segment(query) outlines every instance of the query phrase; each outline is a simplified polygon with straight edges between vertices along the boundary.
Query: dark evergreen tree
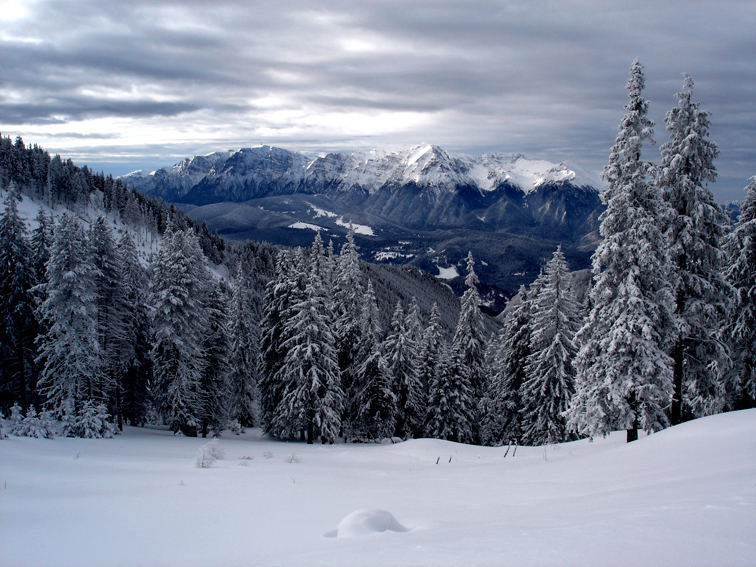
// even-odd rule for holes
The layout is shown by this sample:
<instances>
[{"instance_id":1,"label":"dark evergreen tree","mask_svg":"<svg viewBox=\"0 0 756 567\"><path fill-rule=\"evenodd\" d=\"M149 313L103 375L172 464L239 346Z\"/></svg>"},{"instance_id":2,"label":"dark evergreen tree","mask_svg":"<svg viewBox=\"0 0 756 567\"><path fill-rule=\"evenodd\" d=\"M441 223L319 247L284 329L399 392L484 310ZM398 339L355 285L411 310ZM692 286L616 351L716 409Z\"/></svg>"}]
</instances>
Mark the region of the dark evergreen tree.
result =
<instances>
[{"instance_id":1,"label":"dark evergreen tree","mask_svg":"<svg viewBox=\"0 0 756 567\"><path fill-rule=\"evenodd\" d=\"M351 438L375 440L392 436L395 430L398 409L393 377L386 359L381 338L380 318L372 284L369 280L361 311L360 341L355 361L355 378L347 395L349 407L345 433Z\"/></svg>"},{"instance_id":2,"label":"dark evergreen tree","mask_svg":"<svg viewBox=\"0 0 756 567\"><path fill-rule=\"evenodd\" d=\"M259 301L247 284L248 279L244 271L243 264L238 262L233 288L229 316L229 420L236 420L241 427L249 427L255 424L256 391L262 364L262 354L260 348Z\"/></svg>"},{"instance_id":3,"label":"dark evergreen tree","mask_svg":"<svg viewBox=\"0 0 756 567\"><path fill-rule=\"evenodd\" d=\"M680 423L685 417L696 417L721 411L726 402L724 379L730 363L728 348L717 336L731 301L731 291L722 274L723 261L719 240L724 236L727 219L706 183L716 180L715 159L719 152L715 143L709 139L709 114L700 109L700 103L692 101L693 79L686 75L682 91L677 94L678 106L667 113L665 121L670 138L662 147L658 181L673 212L671 221L667 226L667 236L674 273L677 332L672 354L674 362L674 394L670 417L672 424Z\"/></svg>"},{"instance_id":4,"label":"dark evergreen tree","mask_svg":"<svg viewBox=\"0 0 756 567\"><path fill-rule=\"evenodd\" d=\"M473 424L475 405L468 367L461 350L450 349L444 346L441 352L437 373L429 388L429 406L426 424L426 436L464 443L471 443L474 439Z\"/></svg>"},{"instance_id":5,"label":"dark evergreen tree","mask_svg":"<svg viewBox=\"0 0 756 567\"><path fill-rule=\"evenodd\" d=\"M756 406L756 176L750 178L746 189L746 197L741 206L740 216L732 233L726 237L724 244L727 259L725 273L727 280L734 290L735 303L731 316L725 323L722 334L730 343L733 360L733 366L728 382L728 390L729 406L734 409L742 409Z\"/></svg>"},{"instance_id":6,"label":"dark evergreen tree","mask_svg":"<svg viewBox=\"0 0 756 567\"><path fill-rule=\"evenodd\" d=\"M119 336L113 345L113 357L116 375L117 422L120 428L124 419L131 424L141 424L147 411L148 401L148 385L151 379L150 338L149 316L147 310L149 282L145 268L141 264L135 244L128 231L123 231L118 241L116 251L118 262L122 291L118 296L121 306L118 310L123 316L123 334Z\"/></svg>"},{"instance_id":7,"label":"dark evergreen tree","mask_svg":"<svg viewBox=\"0 0 756 567\"><path fill-rule=\"evenodd\" d=\"M201 409L199 413L200 417L202 437L206 437L209 432L217 436L228 423L228 405L230 392L229 383L230 368L228 363L229 347L229 338L226 326L227 314L224 308L224 299L214 283L210 282L205 307L207 319L207 325L204 330L203 351L203 369L200 384Z\"/></svg>"},{"instance_id":8,"label":"dark evergreen tree","mask_svg":"<svg viewBox=\"0 0 756 567\"><path fill-rule=\"evenodd\" d=\"M481 441L488 445L500 445L506 443L520 443L522 439L520 412L522 408L520 391L526 378L525 366L530 352L531 328L531 296L522 285L516 297L516 304L508 312L504 320L504 327L493 342L490 364L488 390L485 401L487 411L482 413L481 432Z\"/></svg>"},{"instance_id":9,"label":"dark evergreen tree","mask_svg":"<svg viewBox=\"0 0 756 567\"><path fill-rule=\"evenodd\" d=\"M424 409L422 401L422 386L419 376L418 361L418 346L406 324L405 315L400 302L398 301L392 318L391 329L383 344L383 349L393 381L394 387L397 397L397 407L395 435L399 437L419 436L422 430L424 418Z\"/></svg>"},{"instance_id":10,"label":"dark evergreen tree","mask_svg":"<svg viewBox=\"0 0 756 567\"><path fill-rule=\"evenodd\" d=\"M39 308L45 331L38 339L39 349L38 361L42 367L38 388L46 398L49 406L59 417L68 405L78 411L84 401L89 400L98 402L103 400L95 397L103 362L103 357L97 333L97 307L94 283L98 273L90 262L85 233L73 216L63 213L55 230L55 237L44 286L45 298Z\"/></svg>"},{"instance_id":11,"label":"dark evergreen tree","mask_svg":"<svg viewBox=\"0 0 756 567\"><path fill-rule=\"evenodd\" d=\"M302 431L309 444L318 439L323 443L333 443L340 433L344 396L341 386L334 337L332 333L333 315L327 295L320 277L318 264L316 259L311 262L303 298L291 308L284 324L284 335L286 339L281 345L287 350L283 362L278 371L278 382L285 384L282 399L276 408L271 433L282 438L290 438Z\"/></svg>"},{"instance_id":12,"label":"dark evergreen tree","mask_svg":"<svg viewBox=\"0 0 756 567\"><path fill-rule=\"evenodd\" d=\"M575 355L574 337L577 325L577 306L567 278L568 268L560 245L546 267L543 285L533 300L529 323L530 331L529 353L525 363L525 376L520 389L521 405L521 424L523 443L537 445L563 442L568 438L564 415L574 390L574 372L572 361Z\"/></svg>"},{"instance_id":13,"label":"dark evergreen tree","mask_svg":"<svg viewBox=\"0 0 756 567\"><path fill-rule=\"evenodd\" d=\"M154 335L151 353L155 385L152 391L163 415L172 431L195 437L201 424L202 399L200 390L205 361L203 349L204 330L207 326L207 316L205 308L205 281L208 276L204 264L204 258L196 238L190 231L177 230L170 227L166 233L154 267L152 287L152 305L151 322Z\"/></svg>"},{"instance_id":14,"label":"dark evergreen tree","mask_svg":"<svg viewBox=\"0 0 756 567\"><path fill-rule=\"evenodd\" d=\"M672 398L672 362L667 353L669 337L674 335L673 312L674 307L670 279L671 267L662 227L670 215L660 192L648 178L651 165L641 160L643 142L651 139L653 123L647 117L648 103L642 96L645 80L642 66L637 61L632 65L627 87L629 99L604 176L610 186L602 196L608 207L601 216L600 234L603 238L593 256L593 284L590 291L591 310L576 338L580 348L576 360L576 392L567 415L569 428L582 434L592 436L623 428L627 430L628 441L636 440L639 427L651 432L668 426L666 412Z\"/></svg>"},{"instance_id":15,"label":"dark evergreen tree","mask_svg":"<svg viewBox=\"0 0 756 567\"><path fill-rule=\"evenodd\" d=\"M25 411L32 402L36 371L34 363L35 353L34 341L37 330L34 301L31 289L36 283L31 249L27 234L26 225L19 215L17 205L19 197L15 190L10 190L7 195L4 202L5 209L0 217L0 358L3 362L0 366L0 391L9 392L13 400L19 402Z\"/></svg>"}]
</instances>

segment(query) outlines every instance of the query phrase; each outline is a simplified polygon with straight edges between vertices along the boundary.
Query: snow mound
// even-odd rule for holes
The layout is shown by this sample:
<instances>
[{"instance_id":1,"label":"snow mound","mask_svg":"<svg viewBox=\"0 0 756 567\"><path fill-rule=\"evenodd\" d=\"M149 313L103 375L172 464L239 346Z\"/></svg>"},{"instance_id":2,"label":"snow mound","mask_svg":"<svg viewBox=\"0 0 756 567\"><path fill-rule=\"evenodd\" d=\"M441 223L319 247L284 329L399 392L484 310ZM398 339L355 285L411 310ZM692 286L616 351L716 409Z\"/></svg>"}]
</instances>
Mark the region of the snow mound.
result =
<instances>
[{"instance_id":1,"label":"snow mound","mask_svg":"<svg viewBox=\"0 0 756 567\"><path fill-rule=\"evenodd\" d=\"M390 512L379 509L360 509L351 513L341 520L336 530L326 533L326 537L350 538L361 537L389 531L394 532L406 532L410 530L399 523L395 517Z\"/></svg>"}]
</instances>

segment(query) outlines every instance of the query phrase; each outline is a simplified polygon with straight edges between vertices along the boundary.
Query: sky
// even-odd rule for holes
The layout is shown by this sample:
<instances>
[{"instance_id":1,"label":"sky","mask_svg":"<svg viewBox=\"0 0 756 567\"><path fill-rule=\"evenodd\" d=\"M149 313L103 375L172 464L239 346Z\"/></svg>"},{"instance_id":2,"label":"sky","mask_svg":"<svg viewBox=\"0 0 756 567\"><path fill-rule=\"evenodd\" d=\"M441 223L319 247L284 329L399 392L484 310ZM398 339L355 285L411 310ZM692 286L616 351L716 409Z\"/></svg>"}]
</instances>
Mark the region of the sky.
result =
<instances>
[{"instance_id":1,"label":"sky","mask_svg":"<svg viewBox=\"0 0 756 567\"><path fill-rule=\"evenodd\" d=\"M283 2L207 1L0 0L0 132L116 175L170 165L187 156L266 143L308 153L376 148L396 149L423 143L435 143L450 151L474 155L494 151L571 164L598 174L605 165L622 117L628 68L636 57L645 66L650 113L656 124L656 147L648 147L645 159L658 160L659 147L665 140L664 115L675 103L685 72L695 79L694 97L711 116L711 137L722 150L716 162L720 177L712 187L719 201L742 199L747 178L756 174L756 6L752 0L595 2L552 1L296 0Z\"/></svg>"}]
</instances>

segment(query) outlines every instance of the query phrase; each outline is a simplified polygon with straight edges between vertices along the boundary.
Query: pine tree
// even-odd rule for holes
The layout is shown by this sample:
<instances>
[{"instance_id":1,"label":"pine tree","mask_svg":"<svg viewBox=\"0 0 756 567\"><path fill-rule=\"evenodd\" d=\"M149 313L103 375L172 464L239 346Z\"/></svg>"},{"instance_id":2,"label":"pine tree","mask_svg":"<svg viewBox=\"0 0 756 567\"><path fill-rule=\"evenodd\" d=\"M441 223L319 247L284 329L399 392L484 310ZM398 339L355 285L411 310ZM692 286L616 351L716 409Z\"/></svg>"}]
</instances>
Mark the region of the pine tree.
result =
<instances>
[{"instance_id":1,"label":"pine tree","mask_svg":"<svg viewBox=\"0 0 756 567\"><path fill-rule=\"evenodd\" d=\"M333 315L319 272L317 261L312 261L303 298L292 307L284 324L284 335L288 338L281 344L286 350L284 361L278 371L278 382L285 384L283 396L275 411L272 429L273 434L281 438L293 437L300 431L304 433L308 444L319 438L322 443L334 443L340 431L344 397L341 387L334 337L332 333Z\"/></svg>"},{"instance_id":2,"label":"pine tree","mask_svg":"<svg viewBox=\"0 0 756 567\"><path fill-rule=\"evenodd\" d=\"M151 362L149 354L149 319L147 311L148 279L145 268L141 264L135 244L129 232L123 231L118 241L116 251L122 289L117 298L121 304L117 311L122 314L124 325L123 332L112 345L113 357L117 379L116 384L116 398L117 402L116 415L118 425L121 430L124 418L132 424L140 424L146 414L148 397L147 385L151 376Z\"/></svg>"},{"instance_id":3,"label":"pine tree","mask_svg":"<svg viewBox=\"0 0 756 567\"><path fill-rule=\"evenodd\" d=\"M207 317L207 325L205 329L202 349L204 357L202 377L200 383L201 407L200 413L202 437L206 437L209 432L217 436L228 423L229 384L228 379L230 370L228 362L229 346L229 338L226 326L227 314L224 308L224 300L219 290L211 282L206 301L205 310Z\"/></svg>"},{"instance_id":4,"label":"pine tree","mask_svg":"<svg viewBox=\"0 0 756 567\"><path fill-rule=\"evenodd\" d=\"M465 281L466 289L461 300L459 317L454 336L452 340L451 353L462 357L463 363L467 368L472 394L475 399L480 399L484 391L484 380L482 371L485 355L486 336L480 306L481 301L477 289L478 279L474 269L474 260L472 255L469 251L466 261L467 265L467 275Z\"/></svg>"},{"instance_id":5,"label":"pine tree","mask_svg":"<svg viewBox=\"0 0 756 567\"><path fill-rule=\"evenodd\" d=\"M46 268L53 242L53 225L52 218L45 213L44 209L40 208L36 218L37 226L32 232L31 241L31 245L35 277L35 281L40 282L44 281L46 272Z\"/></svg>"},{"instance_id":6,"label":"pine tree","mask_svg":"<svg viewBox=\"0 0 756 567\"><path fill-rule=\"evenodd\" d=\"M195 437L201 422L201 409L202 403L200 387L204 369L203 332L207 324L204 280L208 277L204 265L204 258L196 238L189 230L175 230L169 225L155 263L152 288L153 306L151 320L154 337L151 352L157 402L172 431Z\"/></svg>"},{"instance_id":7,"label":"pine tree","mask_svg":"<svg viewBox=\"0 0 756 567\"><path fill-rule=\"evenodd\" d=\"M735 303L732 316L727 321L721 334L729 339L733 358L733 367L729 381L729 406L735 409L754 407L756 403L756 176L750 178L746 189L746 198L742 204L740 216L734 230L726 237L724 244L727 260L725 273L727 280L734 290Z\"/></svg>"},{"instance_id":8,"label":"pine tree","mask_svg":"<svg viewBox=\"0 0 756 567\"><path fill-rule=\"evenodd\" d=\"M368 280L361 310L360 321L359 341L354 363L355 370L354 379L346 393L347 399L347 420L345 424L345 436L351 438L377 440L392 436L395 432L397 412L397 397L395 391L393 378L384 352L378 308L372 282Z\"/></svg>"},{"instance_id":9,"label":"pine tree","mask_svg":"<svg viewBox=\"0 0 756 567\"><path fill-rule=\"evenodd\" d=\"M650 432L668 426L666 411L672 399L672 362L666 352L669 336L673 334L673 300L670 282L670 263L661 228L669 215L659 190L648 179L650 164L641 160L642 144L653 136L653 124L647 117L648 102L642 97L645 80L642 66L636 61L632 65L627 87L629 98L616 140L604 173L609 188L602 196L608 208L600 215L602 240L593 256L593 285L590 292L591 310L576 338L580 348L576 360L576 391L567 414L569 429L592 436L625 427L629 441L636 439L638 427Z\"/></svg>"},{"instance_id":10,"label":"pine tree","mask_svg":"<svg viewBox=\"0 0 756 567\"><path fill-rule=\"evenodd\" d=\"M421 434L424 418L424 410L422 402L422 386L419 378L418 363L418 346L411 334L411 330L406 327L405 315L400 301L397 301L391 324L391 329L382 347L387 361L397 397L397 410L395 435L399 437L406 437L415 436Z\"/></svg>"},{"instance_id":11,"label":"pine tree","mask_svg":"<svg viewBox=\"0 0 756 567\"><path fill-rule=\"evenodd\" d=\"M427 408L428 404L428 390L429 386L436 378L443 339L443 332L438 304L434 302L430 314L428 323L422 335L418 356L418 374L421 386L422 398L423 406ZM427 414L427 410L423 413Z\"/></svg>"},{"instance_id":12,"label":"pine tree","mask_svg":"<svg viewBox=\"0 0 756 567\"><path fill-rule=\"evenodd\" d=\"M577 307L568 280L568 268L560 245L546 267L544 284L533 301L529 325L531 337L525 367L525 377L520 390L522 405L521 413L523 442L533 445L557 443L567 440L566 426L563 414L567 408L574 389L574 370L571 362L575 354L574 337L577 325Z\"/></svg>"},{"instance_id":13,"label":"pine tree","mask_svg":"<svg viewBox=\"0 0 756 567\"><path fill-rule=\"evenodd\" d=\"M306 264L302 248L298 248L293 252L283 249L276 259L275 278L268 283L264 304L264 315L262 323L262 341L263 369L259 385L261 419L263 428L268 432L272 431L274 416L292 379L279 371L287 354L285 344L288 339L286 324L292 314L293 307L303 299L306 275Z\"/></svg>"},{"instance_id":14,"label":"pine tree","mask_svg":"<svg viewBox=\"0 0 756 567\"><path fill-rule=\"evenodd\" d=\"M130 306L125 303L122 276L111 229L101 215L92 224L89 235L89 247L90 261L95 269L94 288L97 317L97 330L102 362L101 371L94 386L94 398L101 402L112 399L117 414L121 417L121 390L118 360L119 344L127 338L127 319L129 315Z\"/></svg>"},{"instance_id":15,"label":"pine tree","mask_svg":"<svg viewBox=\"0 0 756 567\"><path fill-rule=\"evenodd\" d=\"M229 316L229 392L229 419L238 421L240 427L249 427L255 424L256 390L262 363L262 354L260 348L259 307L258 302L253 299L252 293L247 284L247 278L241 262L238 262L233 288Z\"/></svg>"},{"instance_id":16,"label":"pine tree","mask_svg":"<svg viewBox=\"0 0 756 567\"><path fill-rule=\"evenodd\" d=\"M732 292L722 276L722 256L719 240L724 237L727 219L706 183L716 181L716 170L713 162L720 151L709 137L709 117L692 98L693 79L686 75L682 91L677 94L678 106L667 113L665 120L670 139L662 147L658 181L673 212L667 231L670 255L674 269L676 318L678 329L672 353L674 361L674 395L671 411L671 424L679 423L685 417L695 417L721 411L725 402L724 378L729 362L728 348L716 336L727 314Z\"/></svg>"},{"instance_id":17,"label":"pine tree","mask_svg":"<svg viewBox=\"0 0 756 567\"><path fill-rule=\"evenodd\" d=\"M468 367L461 350L450 349L444 345L441 352L437 373L429 388L429 408L426 424L426 436L463 443L471 443L474 439L474 432L473 425L475 405Z\"/></svg>"},{"instance_id":18,"label":"pine tree","mask_svg":"<svg viewBox=\"0 0 756 567\"><path fill-rule=\"evenodd\" d=\"M487 412L482 413L481 440L484 444L499 445L504 443L521 442L522 438L520 414L522 407L520 391L526 377L525 367L530 351L531 329L531 296L522 285L516 297L516 305L507 313L501 333L493 340L493 352L490 358L489 382L486 400Z\"/></svg>"},{"instance_id":19,"label":"pine tree","mask_svg":"<svg viewBox=\"0 0 756 567\"><path fill-rule=\"evenodd\" d=\"M0 217L0 358L3 362L0 369L0 391L9 390L24 409L29 407L34 386L34 342L37 326L34 310L34 300L31 289L36 282L32 261L33 257L27 234L26 225L19 215L17 205L20 196L14 191L10 191L4 201L5 209Z\"/></svg>"},{"instance_id":20,"label":"pine tree","mask_svg":"<svg viewBox=\"0 0 756 567\"><path fill-rule=\"evenodd\" d=\"M85 233L73 216L64 213L55 230L55 238L47 268L47 274L44 288L46 296L39 309L45 332L38 338L39 352L38 362L43 363L38 387L52 410L60 416L66 403L77 409L84 401L93 399L103 363L102 353L97 332L97 308L94 284L98 271L90 264Z\"/></svg>"},{"instance_id":21,"label":"pine tree","mask_svg":"<svg viewBox=\"0 0 756 567\"><path fill-rule=\"evenodd\" d=\"M350 229L346 241L336 262L334 289L333 293L335 313L334 331L339 364L342 376L342 383L346 392L350 389L356 370L354 364L360 339L360 315L364 294L357 250L354 240L354 232Z\"/></svg>"}]
</instances>

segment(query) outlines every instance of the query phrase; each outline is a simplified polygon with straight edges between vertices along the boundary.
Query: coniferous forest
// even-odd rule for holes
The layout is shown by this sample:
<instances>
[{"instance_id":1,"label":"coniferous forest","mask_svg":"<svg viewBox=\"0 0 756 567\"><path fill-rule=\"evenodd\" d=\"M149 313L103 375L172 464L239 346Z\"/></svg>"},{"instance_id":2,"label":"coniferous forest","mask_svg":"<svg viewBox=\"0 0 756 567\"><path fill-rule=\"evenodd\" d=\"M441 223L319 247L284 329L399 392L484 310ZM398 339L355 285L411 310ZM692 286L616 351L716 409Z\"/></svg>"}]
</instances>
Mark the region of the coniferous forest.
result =
<instances>
[{"instance_id":1,"label":"coniferous forest","mask_svg":"<svg viewBox=\"0 0 756 567\"><path fill-rule=\"evenodd\" d=\"M733 226L707 186L716 180L717 145L710 137L709 114L695 101L693 80L687 76L664 123L670 140L661 146L658 160L648 155L655 125L649 120L643 67L637 62L630 68L625 109L603 174L608 185L588 293L581 299L560 246L528 288L522 287L499 319L482 314L474 256L468 254L464 293L457 303L445 300L436 283L419 283L417 297L388 293L387 278L359 260L353 231L338 251L317 234L310 248L278 249L263 243L229 244L171 206L131 190L120 181L9 138L0 138L0 187L5 195L0 225L0 405L9 434L35 436L111 437L126 425L164 424L177 434L206 436L258 426L275 438L325 443L432 437L467 443L544 445L626 429L628 440L693 418L756 405L756 176L748 181L739 218ZM38 213L33 219L23 216L30 202Z\"/></svg>"}]
</instances>

